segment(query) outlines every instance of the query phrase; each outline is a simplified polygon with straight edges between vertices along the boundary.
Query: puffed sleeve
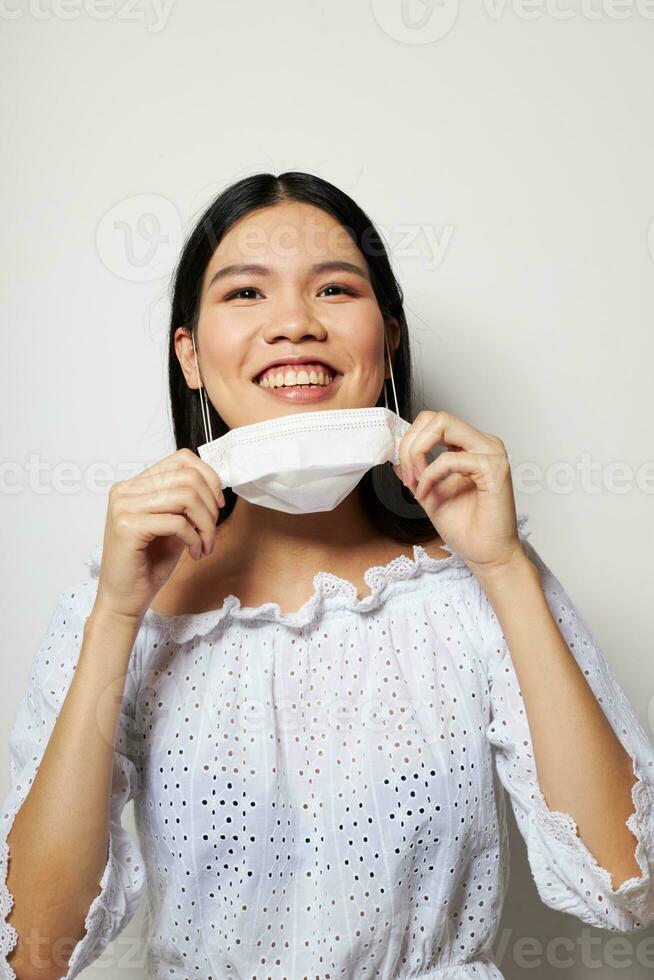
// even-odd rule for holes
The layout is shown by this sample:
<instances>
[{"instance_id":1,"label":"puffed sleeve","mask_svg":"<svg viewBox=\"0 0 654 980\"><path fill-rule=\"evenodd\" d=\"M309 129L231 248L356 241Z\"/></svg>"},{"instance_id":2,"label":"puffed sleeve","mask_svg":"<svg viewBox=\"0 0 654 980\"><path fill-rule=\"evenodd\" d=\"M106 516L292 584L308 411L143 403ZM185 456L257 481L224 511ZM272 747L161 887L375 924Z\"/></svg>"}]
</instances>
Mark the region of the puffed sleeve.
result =
<instances>
[{"instance_id":1,"label":"puffed sleeve","mask_svg":"<svg viewBox=\"0 0 654 980\"><path fill-rule=\"evenodd\" d=\"M19 704L9 737L10 787L0 810L0 962L4 979L15 980L15 973L7 959L19 941L16 931L8 921L15 900L6 886L10 851L7 839L16 815L30 789L73 676L81 648L85 618L91 613L98 580L90 579L59 594L48 626L33 660L27 687ZM134 914L145 890L144 862L139 846L121 824L121 814L127 802L139 793L139 780L136 753L130 753L130 724L135 691L134 662L138 644L137 638L130 661L120 713L114 750L107 860L98 886L100 890L90 905L85 920L86 933L76 945L70 958L65 980L71 980L98 957Z\"/></svg>"},{"instance_id":2,"label":"puffed sleeve","mask_svg":"<svg viewBox=\"0 0 654 980\"><path fill-rule=\"evenodd\" d=\"M518 827L526 843L531 872L540 897L548 907L574 915L587 924L612 931L634 932L654 923L654 748L582 615L522 530L528 515L521 515L519 527L524 549L539 571L546 600L558 627L618 738L631 757L633 774L637 779L632 788L633 811L625 822L634 835L635 857L641 873L613 888L611 872L601 866L578 835L576 821L567 813L550 809L538 784L533 747L523 700L508 647L488 598L482 597L482 620L486 637L491 718L485 733L492 746L496 771L509 796Z\"/></svg>"}]
</instances>

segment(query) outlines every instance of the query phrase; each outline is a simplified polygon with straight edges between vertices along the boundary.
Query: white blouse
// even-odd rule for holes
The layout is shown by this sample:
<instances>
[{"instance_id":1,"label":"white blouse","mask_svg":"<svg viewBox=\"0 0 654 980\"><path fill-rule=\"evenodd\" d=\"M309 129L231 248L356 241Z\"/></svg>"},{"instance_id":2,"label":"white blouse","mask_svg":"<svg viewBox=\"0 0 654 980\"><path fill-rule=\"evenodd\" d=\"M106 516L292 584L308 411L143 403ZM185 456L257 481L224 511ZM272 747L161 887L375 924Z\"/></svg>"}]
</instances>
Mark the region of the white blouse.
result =
<instances>
[{"instance_id":1,"label":"white blouse","mask_svg":"<svg viewBox=\"0 0 654 980\"><path fill-rule=\"evenodd\" d=\"M518 527L526 551L539 569L549 607L614 730L633 760L633 813L628 817L641 873L613 889L611 875L587 850L570 815L550 810L539 788L525 709L505 639L486 595L459 555L433 560L421 546L365 573L370 593L359 600L354 584L323 570L314 576L314 595L292 614L273 602L246 608L231 594L218 610L173 617L147 610L131 655L114 755L109 850L99 893L88 910L85 935L75 947L65 978L76 977L122 931L144 896L146 975L174 980L377 978L385 980L502 980L491 953L507 885L509 863L504 789L527 847L530 868L543 903L599 928L630 933L654 922L654 749L580 612L526 537L522 513ZM88 579L60 594L10 734L11 788L2 805L0 957L6 978L15 978L6 958L18 939L7 919L13 900L6 887L8 830L31 785L78 660L84 624L96 595L101 549L95 549ZM122 810L133 798L137 841L121 825Z\"/></svg>"}]
</instances>

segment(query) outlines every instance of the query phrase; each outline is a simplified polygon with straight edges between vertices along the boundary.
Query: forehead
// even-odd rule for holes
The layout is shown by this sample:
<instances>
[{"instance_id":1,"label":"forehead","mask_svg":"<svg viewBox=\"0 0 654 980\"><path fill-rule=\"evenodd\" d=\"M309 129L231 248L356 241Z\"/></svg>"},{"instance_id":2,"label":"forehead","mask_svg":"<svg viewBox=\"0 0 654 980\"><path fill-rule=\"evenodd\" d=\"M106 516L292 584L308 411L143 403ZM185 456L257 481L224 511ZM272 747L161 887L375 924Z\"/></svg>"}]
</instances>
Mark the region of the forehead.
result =
<instances>
[{"instance_id":1,"label":"forehead","mask_svg":"<svg viewBox=\"0 0 654 980\"><path fill-rule=\"evenodd\" d=\"M299 267L324 259L350 260L366 267L364 256L346 230L334 217L320 208L304 202L288 201L254 211L235 222L216 248L207 267L208 276L226 264L236 262L259 262L277 270Z\"/></svg>"}]
</instances>

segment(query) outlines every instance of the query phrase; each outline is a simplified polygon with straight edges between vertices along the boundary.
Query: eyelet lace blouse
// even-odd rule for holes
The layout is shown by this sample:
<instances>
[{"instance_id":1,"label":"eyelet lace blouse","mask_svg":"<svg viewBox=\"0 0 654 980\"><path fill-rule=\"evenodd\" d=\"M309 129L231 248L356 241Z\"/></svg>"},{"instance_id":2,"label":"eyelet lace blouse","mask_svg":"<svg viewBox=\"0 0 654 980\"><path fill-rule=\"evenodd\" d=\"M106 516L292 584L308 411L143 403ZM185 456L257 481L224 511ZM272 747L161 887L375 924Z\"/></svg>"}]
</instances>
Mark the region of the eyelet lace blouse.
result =
<instances>
[{"instance_id":1,"label":"eyelet lace blouse","mask_svg":"<svg viewBox=\"0 0 654 980\"><path fill-rule=\"evenodd\" d=\"M249 609L231 594L217 611L172 617L148 609L131 653L114 752L108 860L85 921L86 933L74 948L65 980L75 977L117 937L144 898L146 975L170 980L246 978L424 980L501 980L491 953L509 876L505 789L527 848L532 876L543 903L599 928L629 933L654 923L654 749L579 610L523 533L527 515L519 515L519 530L524 548L539 570L547 601L562 634L634 765L633 811L627 820L641 873L613 889L611 877L584 845L571 815L550 810L539 787L525 709L510 655L494 612L475 577L455 551L439 561L415 544L413 560L402 555L364 574L370 593L359 599L354 584L322 570L315 575L313 596L293 614L270 602ZM79 657L85 620L96 596L101 550L95 549L87 578L59 595L10 734L11 787L2 805L0 843L0 957L5 978L16 976L6 958L18 939L7 919L14 902L6 887L7 835L34 778ZM133 798L136 839L121 826L122 810Z\"/></svg>"}]
</instances>

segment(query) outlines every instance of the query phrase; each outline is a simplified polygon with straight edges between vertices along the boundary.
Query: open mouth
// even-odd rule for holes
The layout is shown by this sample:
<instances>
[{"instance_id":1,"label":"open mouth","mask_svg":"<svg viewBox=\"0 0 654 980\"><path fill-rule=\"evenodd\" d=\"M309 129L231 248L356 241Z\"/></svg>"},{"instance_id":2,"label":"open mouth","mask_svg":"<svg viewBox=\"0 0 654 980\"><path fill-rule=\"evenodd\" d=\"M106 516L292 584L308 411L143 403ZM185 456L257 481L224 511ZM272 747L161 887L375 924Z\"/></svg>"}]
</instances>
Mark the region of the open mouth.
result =
<instances>
[{"instance_id":1,"label":"open mouth","mask_svg":"<svg viewBox=\"0 0 654 980\"><path fill-rule=\"evenodd\" d=\"M260 387L271 390L300 389L308 390L328 388L343 375L330 367L319 362L309 364L287 365L275 366L262 372L253 379L253 383Z\"/></svg>"}]
</instances>

